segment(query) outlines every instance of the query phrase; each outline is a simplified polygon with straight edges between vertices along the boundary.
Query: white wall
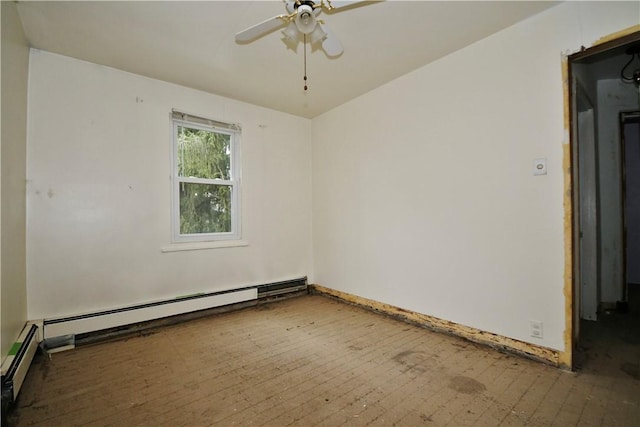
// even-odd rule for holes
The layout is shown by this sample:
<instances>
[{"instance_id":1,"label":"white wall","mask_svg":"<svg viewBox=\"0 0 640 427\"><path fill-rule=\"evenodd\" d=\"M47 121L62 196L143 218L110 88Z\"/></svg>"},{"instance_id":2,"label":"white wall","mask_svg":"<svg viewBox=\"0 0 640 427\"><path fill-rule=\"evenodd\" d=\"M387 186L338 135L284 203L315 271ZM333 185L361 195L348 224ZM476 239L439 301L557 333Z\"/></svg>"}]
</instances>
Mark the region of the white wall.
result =
<instances>
[{"instance_id":1,"label":"white wall","mask_svg":"<svg viewBox=\"0 0 640 427\"><path fill-rule=\"evenodd\" d=\"M311 171L310 120L300 118L151 79L45 52L32 49L30 71L27 187L28 295L30 319L52 317L128 305L200 292L213 291L304 276L311 272ZM171 108L202 116L242 124L242 216L243 238L249 246L163 253L160 248L170 243Z\"/></svg>"},{"instance_id":2,"label":"white wall","mask_svg":"<svg viewBox=\"0 0 640 427\"><path fill-rule=\"evenodd\" d=\"M560 5L394 81L313 120L313 190L314 276L318 284L506 336L563 350L564 315L563 144L569 142L563 119L562 56L594 43L598 38L639 23L639 3L565 3ZM540 157L547 157L548 176L532 176L532 161ZM544 321L544 339L529 337L529 319Z\"/></svg>"},{"instance_id":3,"label":"white wall","mask_svg":"<svg viewBox=\"0 0 640 427\"><path fill-rule=\"evenodd\" d=\"M1 240L0 263L1 336L0 353L2 360L6 357L10 347L21 331L27 319L26 270L26 238L25 213L26 209L25 190L26 164L27 82L29 60L29 50L16 9L15 3L2 1L1 6L1 146L0 190L1 198Z\"/></svg>"},{"instance_id":4,"label":"white wall","mask_svg":"<svg viewBox=\"0 0 640 427\"><path fill-rule=\"evenodd\" d=\"M573 64L572 73L577 80L580 87L576 88L577 91L581 91L582 93L588 99L580 99L579 101L578 110L583 111L587 106L583 104L592 104L588 107L593 107L597 110L597 81L596 76L598 75L594 73L594 67L590 64L576 63Z\"/></svg>"},{"instance_id":5,"label":"white wall","mask_svg":"<svg viewBox=\"0 0 640 427\"><path fill-rule=\"evenodd\" d=\"M623 299L624 282L622 204L620 134L620 112L636 110L640 107L637 89L632 85L623 83L618 79L598 80L598 134L600 210L601 236L601 301L607 303L614 303Z\"/></svg>"}]
</instances>

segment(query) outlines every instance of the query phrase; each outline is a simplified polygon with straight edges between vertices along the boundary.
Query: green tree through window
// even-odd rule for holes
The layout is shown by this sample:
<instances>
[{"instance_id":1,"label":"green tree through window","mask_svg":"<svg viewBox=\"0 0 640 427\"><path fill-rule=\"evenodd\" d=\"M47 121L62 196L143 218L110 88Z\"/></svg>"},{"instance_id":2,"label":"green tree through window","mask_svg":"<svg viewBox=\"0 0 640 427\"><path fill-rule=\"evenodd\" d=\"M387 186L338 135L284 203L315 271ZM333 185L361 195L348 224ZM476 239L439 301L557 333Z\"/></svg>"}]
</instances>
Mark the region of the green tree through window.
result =
<instances>
[{"instance_id":1,"label":"green tree through window","mask_svg":"<svg viewBox=\"0 0 640 427\"><path fill-rule=\"evenodd\" d=\"M233 155L234 133L210 129L181 121L174 121L176 159L175 166L177 183L179 231L179 236L208 235L215 241L216 235L234 233L234 193L237 180L234 178Z\"/></svg>"}]
</instances>

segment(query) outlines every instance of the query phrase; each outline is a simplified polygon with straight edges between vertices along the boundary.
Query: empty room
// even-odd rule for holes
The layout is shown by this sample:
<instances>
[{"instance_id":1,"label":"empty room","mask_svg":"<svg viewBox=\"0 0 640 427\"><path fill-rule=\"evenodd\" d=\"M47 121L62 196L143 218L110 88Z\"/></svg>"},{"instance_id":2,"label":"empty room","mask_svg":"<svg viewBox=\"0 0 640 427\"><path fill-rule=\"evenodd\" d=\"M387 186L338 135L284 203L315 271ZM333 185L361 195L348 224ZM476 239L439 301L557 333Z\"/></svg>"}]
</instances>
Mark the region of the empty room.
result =
<instances>
[{"instance_id":1,"label":"empty room","mask_svg":"<svg viewBox=\"0 0 640 427\"><path fill-rule=\"evenodd\" d=\"M640 9L639 1L270 1L1 1L0 303L2 375L2 424L11 426L248 425L399 425L562 425L638 426L640 419Z\"/></svg>"}]
</instances>

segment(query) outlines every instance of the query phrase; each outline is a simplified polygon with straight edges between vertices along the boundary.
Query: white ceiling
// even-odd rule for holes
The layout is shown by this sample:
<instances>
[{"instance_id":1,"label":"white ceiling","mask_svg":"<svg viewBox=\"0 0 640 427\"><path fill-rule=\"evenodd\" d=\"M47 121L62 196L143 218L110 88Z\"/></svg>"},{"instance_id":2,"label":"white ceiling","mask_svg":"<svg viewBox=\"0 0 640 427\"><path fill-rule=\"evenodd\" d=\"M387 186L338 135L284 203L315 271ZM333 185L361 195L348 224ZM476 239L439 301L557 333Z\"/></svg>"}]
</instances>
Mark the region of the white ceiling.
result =
<instances>
[{"instance_id":1,"label":"white ceiling","mask_svg":"<svg viewBox=\"0 0 640 427\"><path fill-rule=\"evenodd\" d=\"M296 52L286 47L278 30L248 44L237 44L234 39L235 33L273 16L286 13L283 1L110 2L20 1L18 9L27 39L33 47L190 87L305 117L312 118L374 88L557 4L549 1L390 1L360 4L330 14L322 13L321 17L343 43L345 53L331 60L319 49L308 52L307 63L309 91L303 91L303 50L300 44Z\"/></svg>"}]
</instances>

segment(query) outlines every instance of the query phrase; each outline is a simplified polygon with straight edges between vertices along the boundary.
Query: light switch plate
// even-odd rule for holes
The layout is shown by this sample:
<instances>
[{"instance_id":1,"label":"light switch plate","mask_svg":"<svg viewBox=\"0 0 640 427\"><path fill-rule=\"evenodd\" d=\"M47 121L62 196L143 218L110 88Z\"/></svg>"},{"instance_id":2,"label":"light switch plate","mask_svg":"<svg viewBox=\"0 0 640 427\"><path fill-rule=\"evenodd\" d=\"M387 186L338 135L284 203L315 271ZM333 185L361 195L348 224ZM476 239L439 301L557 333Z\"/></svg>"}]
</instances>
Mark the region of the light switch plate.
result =
<instances>
[{"instance_id":1,"label":"light switch plate","mask_svg":"<svg viewBox=\"0 0 640 427\"><path fill-rule=\"evenodd\" d=\"M546 158L537 158L539 159L534 159L533 166L533 175L546 175L547 173L547 163Z\"/></svg>"}]
</instances>

